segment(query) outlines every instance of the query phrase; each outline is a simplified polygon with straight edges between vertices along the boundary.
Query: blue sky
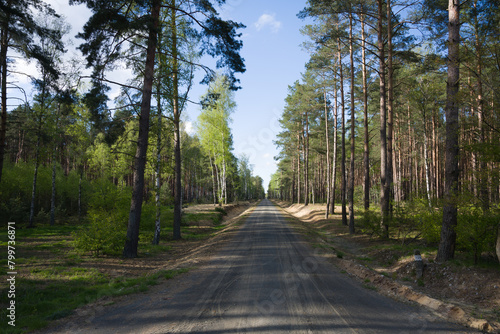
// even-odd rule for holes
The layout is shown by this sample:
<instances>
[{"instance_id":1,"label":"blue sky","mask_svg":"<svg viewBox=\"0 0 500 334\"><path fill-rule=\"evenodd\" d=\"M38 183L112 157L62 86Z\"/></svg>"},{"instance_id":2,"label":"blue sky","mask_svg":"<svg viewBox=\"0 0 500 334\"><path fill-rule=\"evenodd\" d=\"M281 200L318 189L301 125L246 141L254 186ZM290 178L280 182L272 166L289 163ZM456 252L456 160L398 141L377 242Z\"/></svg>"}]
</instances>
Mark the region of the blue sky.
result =
<instances>
[{"instance_id":1,"label":"blue sky","mask_svg":"<svg viewBox=\"0 0 500 334\"><path fill-rule=\"evenodd\" d=\"M245 24L246 28L242 30L243 48L241 54L245 60L247 71L239 76L242 89L235 93L237 108L232 117L233 121L232 126L234 142L234 155L247 154L250 158L250 162L254 167L254 175L260 175L264 180L264 185L267 190L271 174L277 169L274 159L278 152L273 143L276 135L280 130L278 121L282 112L289 85L300 78L300 73L304 71L304 67L309 58L308 54L300 48L305 38L300 33L300 29L305 23L296 16L298 12L304 8L306 1L264 0L230 0L222 12L224 18ZM195 122L200 108L192 106L187 111L190 120ZM207 87L201 87L201 92L196 90L191 95L191 99L197 99Z\"/></svg>"},{"instance_id":2,"label":"blue sky","mask_svg":"<svg viewBox=\"0 0 500 334\"><path fill-rule=\"evenodd\" d=\"M297 17L297 13L305 7L306 0L228 0L226 4L220 11L223 18L243 23L247 27L241 30L243 43L241 54L245 60L247 72L238 75L242 89L234 93L237 107L232 117L232 127L235 156L246 154L254 168L254 175L260 175L264 180L264 187L267 188L271 175L276 169L274 158L278 152L273 144L276 134L280 131L278 120L282 112L288 87L299 78L309 57L300 47L305 38L300 33L300 29L305 23ZM70 54L79 54L73 49L81 43L73 37L80 31L90 15L88 9L83 6L69 6L67 0L46 0L59 13L63 14L72 26L72 31L67 35L67 39L72 41L73 47L68 47ZM190 105L184 113L184 119L190 129L200 113L198 105ZM190 99L196 102L206 90L206 86L197 85L191 90ZM32 63L19 62L19 66L26 68L31 72L36 72L36 65ZM128 75L127 68L115 72L112 76L122 79ZM30 85L28 80L20 78L20 84ZM117 88L110 93L111 97L117 96L118 92ZM201 79L201 74L196 80L197 84Z\"/></svg>"}]
</instances>

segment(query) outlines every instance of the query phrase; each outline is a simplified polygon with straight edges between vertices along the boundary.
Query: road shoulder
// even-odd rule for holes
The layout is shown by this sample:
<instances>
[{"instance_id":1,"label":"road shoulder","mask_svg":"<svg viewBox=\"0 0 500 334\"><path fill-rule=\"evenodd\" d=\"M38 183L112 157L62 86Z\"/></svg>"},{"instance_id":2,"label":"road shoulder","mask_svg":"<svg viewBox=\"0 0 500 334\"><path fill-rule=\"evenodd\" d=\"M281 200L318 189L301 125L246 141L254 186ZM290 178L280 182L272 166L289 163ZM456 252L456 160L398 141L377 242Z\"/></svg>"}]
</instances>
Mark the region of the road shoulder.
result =
<instances>
[{"instance_id":1,"label":"road shoulder","mask_svg":"<svg viewBox=\"0 0 500 334\"><path fill-rule=\"evenodd\" d=\"M441 300L437 297L417 290L408 284L403 283L393 278L385 272L381 272L374 269L375 264L366 265L366 258L362 248L350 239L327 232L324 228L325 224L332 223L321 219L321 223L311 224L312 217L325 214L319 208L315 207L309 210L300 210L300 206L290 206L285 203L273 202L288 218L290 225L305 238L314 249L316 254L322 257L339 268L343 272L357 279L365 288L375 290L379 293L400 301L415 303L424 307L443 319L468 327L491 333L500 333L500 324L494 320L477 318L469 309L456 304ZM408 263L409 268L414 264Z\"/></svg>"}]
</instances>

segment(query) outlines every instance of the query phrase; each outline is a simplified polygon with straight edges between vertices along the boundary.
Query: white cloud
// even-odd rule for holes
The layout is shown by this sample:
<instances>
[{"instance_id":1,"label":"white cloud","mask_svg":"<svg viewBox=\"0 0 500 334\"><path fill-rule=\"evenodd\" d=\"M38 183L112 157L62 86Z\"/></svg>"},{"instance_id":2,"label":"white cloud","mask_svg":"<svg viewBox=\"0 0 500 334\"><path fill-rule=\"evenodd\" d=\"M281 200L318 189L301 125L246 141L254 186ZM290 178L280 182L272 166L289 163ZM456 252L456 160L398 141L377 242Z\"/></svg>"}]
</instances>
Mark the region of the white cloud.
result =
<instances>
[{"instance_id":1,"label":"white cloud","mask_svg":"<svg viewBox=\"0 0 500 334\"><path fill-rule=\"evenodd\" d=\"M185 131L190 135L191 135L195 134L195 130L192 122L191 121L187 121L185 122L184 123Z\"/></svg>"},{"instance_id":2,"label":"white cloud","mask_svg":"<svg viewBox=\"0 0 500 334\"><path fill-rule=\"evenodd\" d=\"M15 73L12 74L12 81L17 85L23 86L32 84L32 78L38 77L39 73L36 62L34 61L30 61L24 58L22 58L16 53L15 53L16 59L16 61L12 67L12 69Z\"/></svg>"},{"instance_id":3,"label":"white cloud","mask_svg":"<svg viewBox=\"0 0 500 334\"><path fill-rule=\"evenodd\" d=\"M277 33L280 29L282 27L282 23L281 22L276 20L275 15L276 14L264 14L259 17L258 21L254 23L254 25L258 31L260 31L265 28L268 27L273 31L271 32Z\"/></svg>"}]
</instances>

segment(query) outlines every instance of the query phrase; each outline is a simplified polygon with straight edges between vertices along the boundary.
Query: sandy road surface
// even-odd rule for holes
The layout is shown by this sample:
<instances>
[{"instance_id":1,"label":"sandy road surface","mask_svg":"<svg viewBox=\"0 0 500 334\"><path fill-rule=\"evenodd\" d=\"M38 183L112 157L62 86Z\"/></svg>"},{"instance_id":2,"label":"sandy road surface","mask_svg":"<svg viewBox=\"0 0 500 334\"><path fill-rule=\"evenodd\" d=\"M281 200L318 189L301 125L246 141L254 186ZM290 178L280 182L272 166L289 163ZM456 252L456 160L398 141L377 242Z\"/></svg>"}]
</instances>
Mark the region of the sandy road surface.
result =
<instances>
[{"instance_id":1,"label":"sandy road surface","mask_svg":"<svg viewBox=\"0 0 500 334\"><path fill-rule=\"evenodd\" d=\"M394 301L364 287L320 258L288 227L278 209L265 199L255 210L233 239L207 264L180 278L175 286L170 285L157 289L152 293L136 296L113 305L106 307L82 324L69 323L58 330L50 331L64 333L269 333L468 333L468 330L436 319L426 311Z\"/></svg>"}]
</instances>

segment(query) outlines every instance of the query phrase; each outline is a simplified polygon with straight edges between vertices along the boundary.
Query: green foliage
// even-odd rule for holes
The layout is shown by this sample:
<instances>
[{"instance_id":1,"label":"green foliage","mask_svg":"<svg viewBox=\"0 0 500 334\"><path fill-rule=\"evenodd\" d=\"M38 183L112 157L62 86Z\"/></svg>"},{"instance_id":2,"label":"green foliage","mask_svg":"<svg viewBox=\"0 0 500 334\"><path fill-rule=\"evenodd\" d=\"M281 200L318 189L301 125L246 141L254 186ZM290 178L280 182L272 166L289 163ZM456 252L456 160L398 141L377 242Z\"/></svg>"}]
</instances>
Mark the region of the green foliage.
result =
<instances>
[{"instance_id":1,"label":"green foliage","mask_svg":"<svg viewBox=\"0 0 500 334\"><path fill-rule=\"evenodd\" d=\"M122 218L127 219L128 215L128 211L130 208L130 200L131 190L127 187L118 187L108 180L106 179L97 179L92 182L91 192L89 200L89 206L91 209L103 211L113 211L120 214Z\"/></svg>"},{"instance_id":2,"label":"green foliage","mask_svg":"<svg viewBox=\"0 0 500 334\"><path fill-rule=\"evenodd\" d=\"M458 214L458 224L456 229L457 235L457 249L462 251L467 254L471 254L474 258L474 262L477 264L483 252L488 252L495 253L496 232L500 218L500 213L498 209L493 209L485 214L477 203L465 205L459 205ZM437 245L440 241L443 216L443 211L439 208L433 208L429 209L426 199L413 199L413 200L398 204L394 206L393 215L389 223L391 230L396 233L398 238L404 241L411 237L424 239L428 244ZM358 222L361 232L372 235L381 236L380 220L380 216L379 212L369 211L364 213ZM460 203L471 203L473 199L464 197L460 199Z\"/></svg>"},{"instance_id":3,"label":"green foliage","mask_svg":"<svg viewBox=\"0 0 500 334\"><path fill-rule=\"evenodd\" d=\"M442 219L442 210L436 209L429 209L427 201L424 199L415 199L402 203L397 203L394 208L394 212L392 222L393 227L398 229L399 237L405 239L410 236L415 237L420 236L429 243L436 244L439 242L440 238Z\"/></svg>"},{"instance_id":4,"label":"green foliage","mask_svg":"<svg viewBox=\"0 0 500 334\"><path fill-rule=\"evenodd\" d=\"M485 213L479 208L475 206L470 206L465 208L461 208L458 216L457 237L457 244L458 248L472 253L474 257L474 263L477 264L482 252L486 251L494 253L495 247L497 226L500 219L500 214L492 212Z\"/></svg>"},{"instance_id":5,"label":"green foliage","mask_svg":"<svg viewBox=\"0 0 500 334\"><path fill-rule=\"evenodd\" d=\"M17 197L12 197L14 198L9 198L4 201L1 201L0 206L0 216L4 217L5 221L3 219L0 223L6 223L7 221L18 222L27 221L29 217L29 206L21 198Z\"/></svg>"},{"instance_id":6,"label":"green foliage","mask_svg":"<svg viewBox=\"0 0 500 334\"><path fill-rule=\"evenodd\" d=\"M372 210L368 210L363 212L361 217L358 222L360 230L364 233L377 236L382 236L382 230L380 225L381 219L380 213L376 212Z\"/></svg>"},{"instance_id":7,"label":"green foliage","mask_svg":"<svg viewBox=\"0 0 500 334\"><path fill-rule=\"evenodd\" d=\"M0 224L4 224L8 221L14 221L18 223L28 222L30 207L34 168L34 163L27 163L21 162L17 164L6 164L4 168L2 180L0 187ZM69 215L76 214L78 209L78 198L79 176L76 170L71 171L67 177L60 168L56 168L56 217L65 218ZM35 214L40 213L39 222L48 222L43 215L50 212L50 203L52 190L51 186L52 168L51 166L40 165L38 170L37 189L35 200ZM92 191L92 186L84 179L82 186L84 192L82 206L87 207L88 202L86 194Z\"/></svg>"},{"instance_id":8,"label":"green foliage","mask_svg":"<svg viewBox=\"0 0 500 334\"><path fill-rule=\"evenodd\" d=\"M90 209L87 217L89 223L74 234L75 240L74 246L77 250L85 252L91 252L94 256L98 256L102 254L113 255L119 255L125 242L126 230L130 207L130 189L125 187L117 187L111 182L105 179L97 179L92 184L92 191L89 202ZM146 216L148 212L146 209Z\"/></svg>"},{"instance_id":9,"label":"green foliage","mask_svg":"<svg viewBox=\"0 0 500 334\"><path fill-rule=\"evenodd\" d=\"M115 255L119 255L124 245L126 233L126 222L118 220L119 215L114 215L107 212L96 212L94 211L89 213L89 224L84 226L74 234L74 247L78 250L84 252L89 252L95 256L98 256L102 254Z\"/></svg>"},{"instance_id":10,"label":"green foliage","mask_svg":"<svg viewBox=\"0 0 500 334\"><path fill-rule=\"evenodd\" d=\"M227 215L227 214L226 210L222 207L215 207L215 211L216 211L222 214L223 215Z\"/></svg>"},{"instance_id":11,"label":"green foliage","mask_svg":"<svg viewBox=\"0 0 500 334\"><path fill-rule=\"evenodd\" d=\"M420 230L422 233L422 237L429 243L434 244L438 244L440 239L441 231L443 216L443 211L439 209L433 209L432 211L426 210L421 211L416 217L420 225Z\"/></svg>"}]
</instances>

